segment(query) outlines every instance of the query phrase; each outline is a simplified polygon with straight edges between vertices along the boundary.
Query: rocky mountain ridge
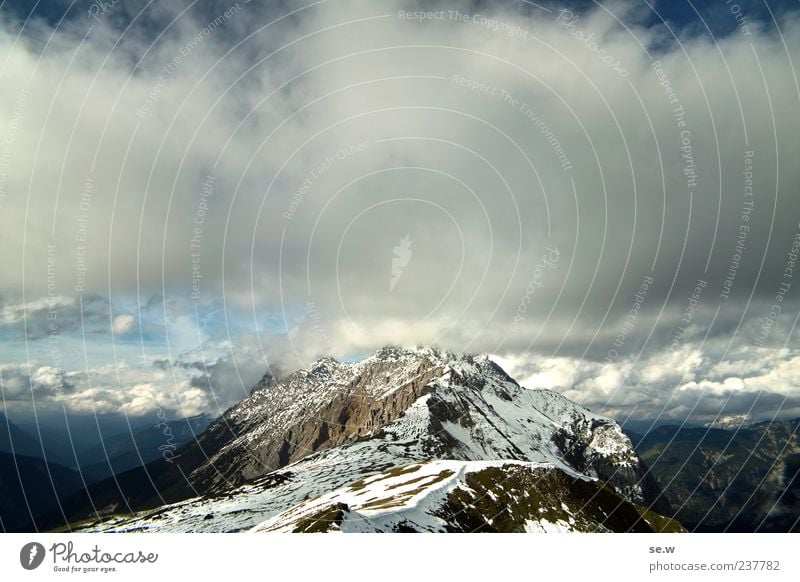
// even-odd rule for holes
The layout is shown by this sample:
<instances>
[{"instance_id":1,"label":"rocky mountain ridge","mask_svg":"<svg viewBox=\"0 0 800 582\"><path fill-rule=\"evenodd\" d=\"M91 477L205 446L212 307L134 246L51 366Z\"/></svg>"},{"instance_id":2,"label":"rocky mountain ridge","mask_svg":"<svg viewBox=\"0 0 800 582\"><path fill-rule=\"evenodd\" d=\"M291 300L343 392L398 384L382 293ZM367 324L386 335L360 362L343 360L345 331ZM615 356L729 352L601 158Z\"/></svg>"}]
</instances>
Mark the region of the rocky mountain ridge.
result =
<instances>
[{"instance_id":1,"label":"rocky mountain ridge","mask_svg":"<svg viewBox=\"0 0 800 582\"><path fill-rule=\"evenodd\" d=\"M104 505L103 518L84 521L81 526L92 530L205 531L233 531L290 527L291 521L277 518L303 505L383 473L425 473L449 462L440 480L415 475L412 488L397 482L397 491L365 509L348 508L333 530L345 523L364 522L363 511L395 513L394 519L382 518L368 531L458 531L475 528L447 517L448 511L463 501L456 492L474 489L468 482L491 477L492 484L486 495L501 500L503 483L497 472L520 484L515 499L521 513L514 516L512 531L536 530L547 511L563 511L557 522L585 531L652 529L680 526L667 520L656 527L656 511L667 511L660 492L617 423L577 405L554 391L523 389L487 356L458 355L431 348L412 349L387 347L358 363L341 363L327 357L254 393L221 416L195 443L180 450L180 469L194 495L174 495L182 484L167 480L174 497L161 503L119 501ZM521 485L533 479L559 483L566 499L584 499L585 508L579 502L569 511L523 500L537 488ZM597 516L617 514L613 508L625 508L628 518L607 523ZM595 493L582 497L586 483L594 483ZM395 520L403 512L414 514L415 519ZM158 473L164 466L147 467ZM348 505L339 499L332 506Z\"/></svg>"}]
</instances>

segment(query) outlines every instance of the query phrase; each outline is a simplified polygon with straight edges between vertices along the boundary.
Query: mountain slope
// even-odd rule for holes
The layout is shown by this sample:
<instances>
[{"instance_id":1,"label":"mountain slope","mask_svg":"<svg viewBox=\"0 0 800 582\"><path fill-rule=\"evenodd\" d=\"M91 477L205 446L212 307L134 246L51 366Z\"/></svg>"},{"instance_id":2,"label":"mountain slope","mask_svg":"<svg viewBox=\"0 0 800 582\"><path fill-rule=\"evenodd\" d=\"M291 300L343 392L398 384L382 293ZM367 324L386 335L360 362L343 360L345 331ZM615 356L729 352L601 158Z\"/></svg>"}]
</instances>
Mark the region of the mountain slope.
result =
<instances>
[{"instance_id":1,"label":"mountain slope","mask_svg":"<svg viewBox=\"0 0 800 582\"><path fill-rule=\"evenodd\" d=\"M254 527L313 498L325 495L370 476L412 465L444 460L461 462L459 481L488 469L473 470L471 463L510 461L498 469L511 475L518 463L527 463L525 471L544 472L570 481L569 490L582 487L575 484L605 482L620 506L653 506L658 512L666 511L655 484L615 421L592 413L552 391L523 389L486 356L460 356L431 349L408 350L386 347L360 363L348 364L324 359L253 395L228 411L193 444L180 450L187 483L202 496L141 512L131 518L119 514L138 501L114 499L112 490L99 491L104 497L98 505L117 515L100 523L84 522L90 529L180 531L237 531ZM163 461L146 466L148 478L163 478ZM142 482L142 475L118 475L122 485L132 477ZM173 482L167 492L177 492L180 483ZM601 522L592 523L598 531L605 527ZM625 528L638 527L629 519ZM193 456L194 467L184 458ZM208 457L198 458L197 449Z\"/></svg>"},{"instance_id":2,"label":"mountain slope","mask_svg":"<svg viewBox=\"0 0 800 582\"><path fill-rule=\"evenodd\" d=\"M174 453L177 448L191 441L203 432L212 420L204 414L192 417L149 424L137 428L130 432L118 434L104 440L102 444L78 454L81 470L87 482L96 482L107 478L114 474L126 471L158 458L166 451Z\"/></svg>"},{"instance_id":3,"label":"mountain slope","mask_svg":"<svg viewBox=\"0 0 800 582\"><path fill-rule=\"evenodd\" d=\"M718 428L680 428L676 426L662 426L650 432L641 439L637 448L675 510L675 516L690 529L705 531L798 531L800 525L800 418L788 421L763 422L739 427L735 430Z\"/></svg>"},{"instance_id":4,"label":"mountain slope","mask_svg":"<svg viewBox=\"0 0 800 582\"><path fill-rule=\"evenodd\" d=\"M34 518L46 510L51 509L60 514L57 505L59 498L78 490L82 485L80 475L74 471L56 464L48 463L39 458L0 452L0 531L13 532L35 531L43 525Z\"/></svg>"},{"instance_id":5,"label":"mountain slope","mask_svg":"<svg viewBox=\"0 0 800 582\"><path fill-rule=\"evenodd\" d=\"M4 414L0 413L0 452L4 452L19 455L42 458L46 455L48 462L57 463L62 463L62 461L55 453L45 446L44 451L39 439L26 431L9 420Z\"/></svg>"}]
</instances>

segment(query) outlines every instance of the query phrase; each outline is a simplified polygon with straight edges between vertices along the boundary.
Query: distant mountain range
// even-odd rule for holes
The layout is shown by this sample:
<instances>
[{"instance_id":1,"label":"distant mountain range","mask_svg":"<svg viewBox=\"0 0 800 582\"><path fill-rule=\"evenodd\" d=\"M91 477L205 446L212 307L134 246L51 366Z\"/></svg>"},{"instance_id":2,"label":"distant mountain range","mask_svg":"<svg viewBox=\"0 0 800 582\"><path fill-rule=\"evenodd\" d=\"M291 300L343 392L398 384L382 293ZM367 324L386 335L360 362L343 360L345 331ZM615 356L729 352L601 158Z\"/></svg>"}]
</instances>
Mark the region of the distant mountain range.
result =
<instances>
[{"instance_id":1,"label":"distant mountain range","mask_svg":"<svg viewBox=\"0 0 800 582\"><path fill-rule=\"evenodd\" d=\"M64 463L60 456L50 451L43 447L39 439L34 437L26 431L12 422L8 420L6 416L0 413L0 452L15 454L25 456L42 458L46 455L51 462Z\"/></svg>"},{"instance_id":2,"label":"distant mountain range","mask_svg":"<svg viewBox=\"0 0 800 582\"><path fill-rule=\"evenodd\" d=\"M64 510L72 521L69 528L95 531L386 531L681 531L679 523L661 516L670 510L625 434L613 420L594 414L553 391L523 389L487 356L457 355L429 348L412 350L388 347L357 363L341 363L327 357L274 383L266 389L258 389L215 422L199 438L178 450L174 460L161 459L94 485L64 501ZM59 515L50 513L55 526Z\"/></svg>"},{"instance_id":3,"label":"distant mountain range","mask_svg":"<svg viewBox=\"0 0 800 582\"><path fill-rule=\"evenodd\" d=\"M212 419L205 415L160 422L139 427L133 431L114 435L94 447L78 454L81 470L90 482L95 482L144 464L160 457L168 451L167 456L186 443L191 441L205 431Z\"/></svg>"},{"instance_id":4,"label":"distant mountain range","mask_svg":"<svg viewBox=\"0 0 800 582\"><path fill-rule=\"evenodd\" d=\"M204 415L169 421L165 419L156 423L136 426L132 432L117 432L101 440L98 432L93 442L84 435L72 442L50 426L40 431L22 428L0 413L0 527L0 531L33 531L42 527L38 516L48 510L55 515L62 515L57 501L87 486L161 457L167 451L172 452L204 431L212 419ZM59 444L61 450L71 450L70 459L52 450ZM67 449L57 441L66 440Z\"/></svg>"},{"instance_id":5,"label":"distant mountain range","mask_svg":"<svg viewBox=\"0 0 800 582\"><path fill-rule=\"evenodd\" d=\"M800 531L800 419L764 422L725 428L681 428L677 426L663 426L651 431L637 442L636 447L675 511L674 516L691 531Z\"/></svg>"}]
</instances>

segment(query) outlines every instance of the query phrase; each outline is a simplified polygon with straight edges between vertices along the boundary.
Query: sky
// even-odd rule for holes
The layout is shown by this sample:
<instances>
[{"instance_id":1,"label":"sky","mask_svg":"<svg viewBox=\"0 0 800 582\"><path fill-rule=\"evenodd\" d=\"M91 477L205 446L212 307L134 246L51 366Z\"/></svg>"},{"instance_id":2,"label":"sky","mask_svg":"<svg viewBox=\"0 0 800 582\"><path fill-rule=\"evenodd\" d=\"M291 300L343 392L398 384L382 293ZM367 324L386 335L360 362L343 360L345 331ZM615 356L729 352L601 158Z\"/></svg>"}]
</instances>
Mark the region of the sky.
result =
<instances>
[{"instance_id":1,"label":"sky","mask_svg":"<svg viewBox=\"0 0 800 582\"><path fill-rule=\"evenodd\" d=\"M2 406L10 416L120 414L131 416L217 414L243 397L268 370L277 376L308 365L322 354L353 361L386 344L441 346L454 352L488 352L525 386L556 389L594 410L617 418L706 423L736 414L755 419L800 416L800 357L798 334L800 219L800 87L795 62L800 54L800 4L793 2L370 2L359 0L260 3L199 0L195 2L5 2L0 7L0 380Z\"/></svg>"}]
</instances>

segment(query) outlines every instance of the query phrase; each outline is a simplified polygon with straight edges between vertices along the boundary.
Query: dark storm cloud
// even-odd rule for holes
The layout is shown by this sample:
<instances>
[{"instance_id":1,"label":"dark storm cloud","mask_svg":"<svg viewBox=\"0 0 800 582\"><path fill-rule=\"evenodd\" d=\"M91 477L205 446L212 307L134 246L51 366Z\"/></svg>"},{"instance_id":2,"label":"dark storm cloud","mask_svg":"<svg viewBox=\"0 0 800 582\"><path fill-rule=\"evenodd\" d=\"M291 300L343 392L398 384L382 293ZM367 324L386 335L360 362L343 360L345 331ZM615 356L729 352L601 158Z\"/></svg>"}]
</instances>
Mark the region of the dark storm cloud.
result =
<instances>
[{"instance_id":1,"label":"dark storm cloud","mask_svg":"<svg viewBox=\"0 0 800 582\"><path fill-rule=\"evenodd\" d=\"M19 303L12 300L3 301L0 297L0 329L11 333L18 339L37 340L48 336L54 330L58 333L80 332L83 330L88 333L110 332L113 325L109 301L104 297L97 295L90 295L82 298L82 301L72 296L57 296L53 295L24 303Z\"/></svg>"}]
</instances>

